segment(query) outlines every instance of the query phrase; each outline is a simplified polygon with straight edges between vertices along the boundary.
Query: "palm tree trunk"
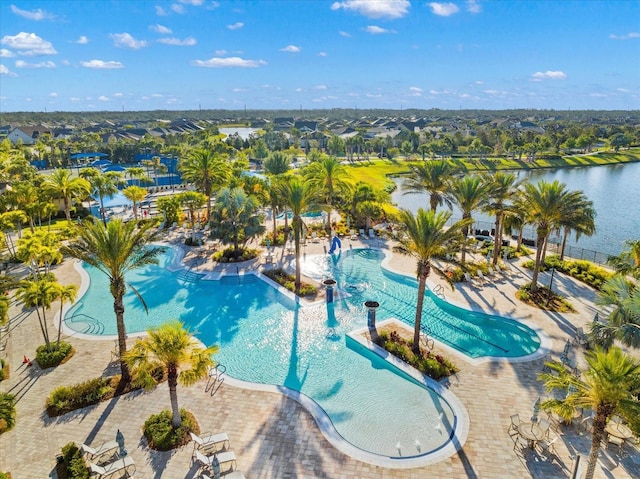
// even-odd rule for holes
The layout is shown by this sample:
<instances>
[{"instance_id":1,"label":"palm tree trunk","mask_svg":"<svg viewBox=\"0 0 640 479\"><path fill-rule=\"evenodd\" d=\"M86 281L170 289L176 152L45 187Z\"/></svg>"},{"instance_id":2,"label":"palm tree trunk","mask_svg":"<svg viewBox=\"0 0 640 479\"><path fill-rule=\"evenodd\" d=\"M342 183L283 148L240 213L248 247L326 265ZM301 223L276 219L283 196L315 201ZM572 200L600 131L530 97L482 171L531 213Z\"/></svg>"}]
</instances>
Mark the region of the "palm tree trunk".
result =
<instances>
[{"instance_id":1,"label":"palm tree trunk","mask_svg":"<svg viewBox=\"0 0 640 479\"><path fill-rule=\"evenodd\" d=\"M63 317L63 308L64 302L61 298L60 305L60 317L58 327L58 331L56 345L56 350L59 350L59 346L60 342L62 325Z\"/></svg>"},{"instance_id":2,"label":"palm tree trunk","mask_svg":"<svg viewBox=\"0 0 640 479\"><path fill-rule=\"evenodd\" d=\"M301 224L301 220L295 218L293 219L295 250L296 265L295 274L295 294L299 296L301 284L300 252L300 246Z\"/></svg>"},{"instance_id":3,"label":"palm tree trunk","mask_svg":"<svg viewBox=\"0 0 640 479\"><path fill-rule=\"evenodd\" d=\"M536 255L533 274L530 290L532 293L536 292L538 288L537 281L540 268L541 264L542 250L543 249L541 245L544 241L544 234L538 232L536 244L537 246L536 251Z\"/></svg>"},{"instance_id":4,"label":"palm tree trunk","mask_svg":"<svg viewBox=\"0 0 640 479\"><path fill-rule=\"evenodd\" d=\"M120 361L121 375L121 384L129 384L131 380L130 370L128 365L123 358L124 354L127 350L126 337L126 327L124 323L124 313L123 294L119 294L114 301L114 311L116 315L116 320L118 336L118 348Z\"/></svg>"},{"instance_id":5,"label":"palm tree trunk","mask_svg":"<svg viewBox=\"0 0 640 479\"><path fill-rule=\"evenodd\" d=\"M501 245L498 241L498 234L500 230L502 223L502 216L501 212L496 214L495 225L494 246L492 262L493 266L497 264L500 252Z\"/></svg>"},{"instance_id":6,"label":"palm tree trunk","mask_svg":"<svg viewBox=\"0 0 640 479\"><path fill-rule=\"evenodd\" d=\"M585 479L593 479L597 463L600 450L600 445L604 438L607 417L597 408L596 410L596 414L593 425L593 434L587 469L585 475Z\"/></svg>"},{"instance_id":7,"label":"palm tree trunk","mask_svg":"<svg viewBox=\"0 0 640 479\"><path fill-rule=\"evenodd\" d=\"M177 390L178 374L176 365L172 364L167 368L167 379L169 390L171 407L172 411L172 425L174 429L176 429L181 426L181 419L179 407L178 403Z\"/></svg>"},{"instance_id":8,"label":"palm tree trunk","mask_svg":"<svg viewBox=\"0 0 640 479\"><path fill-rule=\"evenodd\" d=\"M71 222L70 209L69 205L69 201L68 197L65 196L63 199L65 214L68 222Z\"/></svg>"},{"instance_id":9,"label":"palm tree trunk","mask_svg":"<svg viewBox=\"0 0 640 479\"><path fill-rule=\"evenodd\" d=\"M424 272L420 272L419 277L418 291L418 295L416 307L415 323L414 332L414 339L412 349L417 355L420 351L420 341L421 323L421 319L423 307L424 297L426 286L426 282L430 266L425 266L426 274Z\"/></svg>"}]
</instances>

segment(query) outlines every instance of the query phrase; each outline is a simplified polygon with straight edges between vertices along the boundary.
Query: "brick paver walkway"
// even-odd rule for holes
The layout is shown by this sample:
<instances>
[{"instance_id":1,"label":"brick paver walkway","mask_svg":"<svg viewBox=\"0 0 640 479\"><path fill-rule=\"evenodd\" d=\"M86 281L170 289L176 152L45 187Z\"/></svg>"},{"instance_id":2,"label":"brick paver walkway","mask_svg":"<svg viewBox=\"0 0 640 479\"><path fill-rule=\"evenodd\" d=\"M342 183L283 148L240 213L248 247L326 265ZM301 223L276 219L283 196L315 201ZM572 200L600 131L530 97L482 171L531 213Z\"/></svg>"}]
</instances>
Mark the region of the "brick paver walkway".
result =
<instances>
[{"instance_id":1,"label":"brick paver walkway","mask_svg":"<svg viewBox=\"0 0 640 479\"><path fill-rule=\"evenodd\" d=\"M245 390L224 384L213 397L204 390L205 381L190 388L179 388L180 405L194 412L203 431L226 431L238 460L237 466L249 478L488 478L567 478L573 453L588 454L590 439L569 426L562 429L556 455L549 460L532 451L514 452L513 443L507 433L510 415L516 413L528 420L534 400L544 392L536 379L544 360L515 363L496 361L474 366L457 359L461 372L451 380L450 387L467 408L471 423L468 440L457 454L437 464L418 469L391 470L365 464L342 454L325 440L311 416L297 403L278 394ZM65 338L75 346L76 354L69 362L54 369L42 371L35 365L29 368L22 365L23 354L32 357L41 340L35 313L23 310L21 304L12 304L10 337L4 354L10 364L11 378L0 383L0 391L9 391L17 396L17 426L0 437L0 470L12 472L14 479L54 477L55 461L61 447L68 442L97 444L114 438L117 428L124 433L127 447L137 466L136 478L197 478L197 468L191 461L192 444L167 453L152 452L147 448L141 433L141 425L147 417L169 407L166 383L149 392L137 392L57 418L48 418L44 410L44 399L55 386L77 382L114 371L108 367L114 340L86 340L73 337ZM527 321L543 329L553 340L552 357L556 359L576 326L585 326L595 315L593 291L557 273L553 286L569 296L578 310L575 314L545 313L522 304L514 297L515 287L527 280L527 273L519 268L517 275L507 280L478 289L462 284L453 292L446 290L447 299L470 307ZM620 460L613 450L603 450L596 477L626 479L640 477L640 453L627 447L627 455ZM80 279L70 260L65 262L54 271L61 283L78 283ZM405 258L394 257L390 263L395 269L413 274L414 264ZM191 253L184 259L190 266L201 271L214 268ZM306 254L320 253L329 249L326 242L307 245ZM361 242L344 240L343 249L362 246ZM573 349L572 360L582 363L581 352ZM275 257L280 262L289 261L281 250ZM240 267L254 269L262 266L253 262ZM49 315L52 323L58 307L56 303ZM388 247L384 241L376 241L374 246Z\"/></svg>"}]
</instances>

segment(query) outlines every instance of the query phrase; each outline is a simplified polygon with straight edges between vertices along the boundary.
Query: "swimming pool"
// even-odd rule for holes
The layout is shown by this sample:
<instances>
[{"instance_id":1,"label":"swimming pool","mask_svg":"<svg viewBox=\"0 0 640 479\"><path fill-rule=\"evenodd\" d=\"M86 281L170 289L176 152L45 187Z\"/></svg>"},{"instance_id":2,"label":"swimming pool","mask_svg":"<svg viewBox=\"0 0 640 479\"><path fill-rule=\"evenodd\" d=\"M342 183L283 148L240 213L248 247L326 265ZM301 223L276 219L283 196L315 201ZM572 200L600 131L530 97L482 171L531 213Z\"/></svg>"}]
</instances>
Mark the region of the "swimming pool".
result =
<instances>
[{"instance_id":1,"label":"swimming pool","mask_svg":"<svg viewBox=\"0 0 640 479\"><path fill-rule=\"evenodd\" d=\"M151 265L126 277L144 297L149 309L148 316L132 293L125 296L125 319L129 333L143 331L169 319L178 318L185 322L205 344L220 345L216 360L226 365L228 374L243 381L287 387L312 399L326 415L334 431L355 450L367 452L366 461L377 463L371 456L389 460L423 458L447 450L449 455L456 451L451 440L461 429L461 416L454 404L457 400L441 388L427 387L347 337L347 333L367 325L363 300L379 289L372 287L382 278L387 278L379 288L393 298L391 282L414 290L414 296L407 296L403 307L408 312L416 294L412 283L379 268L382 253L371 250L354 250L337 257L308 257L308 266L320 270L324 267L330 268L343 288L351 291L333 303L302 307L254 275L224 276L218 281L197 280L191 275L166 269L177 261L176 250L168 249L158 265ZM106 277L95 269L86 268L91 282L86 294L65 314L65 325L78 332L101 335L116 335L113 305ZM380 308L379 315L394 315L390 305Z\"/></svg>"}]
</instances>

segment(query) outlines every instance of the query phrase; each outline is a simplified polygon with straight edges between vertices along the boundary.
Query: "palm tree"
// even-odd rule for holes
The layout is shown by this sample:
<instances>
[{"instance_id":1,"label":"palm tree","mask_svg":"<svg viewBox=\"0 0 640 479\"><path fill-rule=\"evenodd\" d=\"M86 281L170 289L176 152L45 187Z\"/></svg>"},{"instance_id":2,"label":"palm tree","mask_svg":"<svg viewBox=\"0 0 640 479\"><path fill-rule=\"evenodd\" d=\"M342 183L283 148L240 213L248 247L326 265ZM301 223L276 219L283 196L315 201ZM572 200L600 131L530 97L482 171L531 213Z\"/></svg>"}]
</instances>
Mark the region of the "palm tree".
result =
<instances>
[{"instance_id":1,"label":"palm tree","mask_svg":"<svg viewBox=\"0 0 640 479\"><path fill-rule=\"evenodd\" d=\"M607 261L617 272L625 275L629 274L637 279L640 279L640 240L628 240L624 243L627 245L628 249L624 251L618 256L609 256Z\"/></svg>"},{"instance_id":2,"label":"palm tree","mask_svg":"<svg viewBox=\"0 0 640 479\"><path fill-rule=\"evenodd\" d=\"M596 212L593 206L593 202L587 199L586 195L581 191L578 190L570 192L564 202L564 212L558 225L564 229L564 233L563 238L560 255L560 260L564 259L565 248L568 235L571 231L575 232L576 241L578 241L581 235L592 236L595 232L595 220Z\"/></svg>"},{"instance_id":3,"label":"palm tree","mask_svg":"<svg viewBox=\"0 0 640 479\"><path fill-rule=\"evenodd\" d=\"M414 352L419 353L419 345L423 305L427 279L433 267L443 278L445 274L430 261L434 256L444 254L449 243L459 238L464 228L469 224L469 220L460 220L446 229L444 228L451 216L451 212L441 212L437 213L419 208L416 217L408 210L404 209L400 211L400 221L405 227L406 237L404 234L399 240L400 245L393 249L402 254L413 257L417 263L418 292L416 309L413 348Z\"/></svg>"},{"instance_id":4,"label":"palm tree","mask_svg":"<svg viewBox=\"0 0 640 479\"><path fill-rule=\"evenodd\" d=\"M143 200L147 194L147 190L139 186L132 185L126 188L122 191L123 195L130 201L132 202L133 208L134 217L137 222L138 218L138 203Z\"/></svg>"},{"instance_id":5,"label":"palm tree","mask_svg":"<svg viewBox=\"0 0 640 479\"><path fill-rule=\"evenodd\" d=\"M57 299L61 300L60 301L60 315L58 327L58 332L56 344L56 349L59 349L62 328L64 304L67 302L72 303L75 301L77 294L78 290L78 286L73 284L68 285L64 285L58 284Z\"/></svg>"},{"instance_id":6,"label":"palm tree","mask_svg":"<svg viewBox=\"0 0 640 479\"><path fill-rule=\"evenodd\" d=\"M219 349L215 346L203 348L198 340L194 338L181 321L174 320L162 325L157 330L147 330L148 337L138 339L132 348L125 354L124 359L132 369L135 382L146 387L152 387L158 383L154 373L161 370L166 374L169 390L172 413L172 426L176 429L181 426L181 420L177 394L177 388L178 382L185 386L190 386L207 375L209 369L214 363L211 357Z\"/></svg>"},{"instance_id":7,"label":"palm tree","mask_svg":"<svg viewBox=\"0 0 640 479\"><path fill-rule=\"evenodd\" d=\"M157 263L157 256L165 250L148 244L155 239L155 232L151 229L151 223L146 223L137 228L136 222L123 223L121 219L115 219L104 225L96 221L85 221L78 232L78 238L60 249L63 253L79 259L96 268L109 277L110 291L114 299L114 309L118 334L118 343L122 380L123 384L128 384L131 378L128 366L123 360L123 356L126 351L126 327L124 321L124 314L125 310L123 299L128 285L141 302L146 311L146 304L138 291L125 279L125 275L134 270L148 265Z\"/></svg>"},{"instance_id":8,"label":"palm tree","mask_svg":"<svg viewBox=\"0 0 640 479\"><path fill-rule=\"evenodd\" d=\"M145 169L141 167L131 167L126 169L126 174L129 178L137 180L138 184L137 186L141 186L141 183L149 181L147 174Z\"/></svg>"},{"instance_id":9,"label":"palm tree","mask_svg":"<svg viewBox=\"0 0 640 479\"><path fill-rule=\"evenodd\" d=\"M451 180L457 171L450 162L443 160L437 160L420 163L422 164L411 164L409 167L411 171L411 176L405 180L402 187L404 194L421 193L428 193L430 206L431 211L435 212L438 206L445 205L451 209L451 202L446 195Z\"/></svg>"},{"instance_id":10,"label":"palm tree","mask_svg":"<svg viewBox=\"0 0 640 479\"><path fill-rule=\"evenodd\" d=\"M331 231L331 211L333 207L333 201L336 193L348 191L350 185L347 181L347 172L344 166L334 157L326 157L321 160L310 164L304 171L304 176L310 187L322 191L323 199L327 209L327 229Z\"/></svg>"},{"instance_id":11,"label":"palm tree","mask_svg":"<svg viewBox=\"0 0 640 479\"><path fill-rule=\"evenodd\" d=\"M216 203L212 212L212 236L219 238L224 242L232 242L236 256L239 251L239 240L246 241L264 233L265 228L262 223L262 217L258 214L259 205L257 200L252 196L248 196L242 188L224 188L220 192Z\"/></svg>"},{"instance_id":12,"label":"palm tree","mask_svg":"<svg viewBox=\"0 0 640 479\"><path fill-rule=\"evenodd\" d=\"M40 279L36 280L22 280L17 291L16 296L23 301L26 308L35 308L47 351L52 351L46 315L46 311L50 309L53 302L58 296L60 286L56 283L47 279Z\"/></svg>"},{"instance_id":13,"label":"palm tree","mask_svg":"<svg viewBox=\"0 0 640 479\"><path fill-rule=\"evenodd\" d=\"M608 321L604 323L594 321L591 325L591 340L606 349L612 346L615 339L630 347L640 348L640 286L629 281L622 275L618 274L607 280L600 291L596 300L597 304L613 308L608 317Z\"/></svg>"},{"instance_id":14,"label":"palm tree","mask_svg":"<svg viewBox=\"0 0 640 479\"><path fill-rule=\"evenodd\" d=\"M61 198L63 201L64 210L68 222L72 221L70 212L72 203L76 200L81 200L91 193L91 186L88 181L82 178L73 176L71 170L61 169L55 169L50 176L46 177L42 185L44 189L54 198Z\"/></svg>"},{"instance_id":15,"label":"palm tree","mask_svg":"<svg viewBox=\"0 0 640 479\"><path fill-rule=\"evenodd\" d=\"M142 160L142 164L153 169L154 174L154 178L156 190L158 189L158 180L159 174L165 174L168 169L165 164L161 162L161 158L159 156L155 156L150 160Z\"/></svg>"},{"instance_id":16,"label":"palm tree","mask_svg":"<svg viewBox=\"0 0 640 479\"><path fill-rule=\"evenodd\" d=\"M91 185L93 194L98 196L100 204L100 212L103 223L106 225L106 220L104 204L104 198L115 195L119 191L118 187L122 182L122 178L119 172L111 172L99 173L88 178Z\"/></svg>"},{"instance_id":17,"label":"palm tree","mask_svg":"<svg viewBox=\"0 0 640 479\"><path fill-rule=\"evenodd\" d=\"M493 250L492 264L496 265L498 261L502 244L502 237L503 221L505 216L510 210L510 203L512 199L516 194L518 185L516 175L511 173L506 173L499 171L492 175L485 175L485 181L488 185L489 191L489 200L485 205L484 210L489 213L495 215L494 251Z\"/></svg>"},{"instance_id":18,"label":"palm tree","mask_svg":"<svg viewBox=\"0 0 640 479\"><path fill-rule=\"evenodd\" d=\"M209 220L211 212L211 198L214 188L218 188L225 184L229 177L230 173L230 168L227 162L213 151L204 149L195 149L178 166L184 180L194 184L198 190L207 196L207 220Z\"/></svg>"},{"instance_id":19,"label":"palm tree","mask_svg":"<svg viewBox=\"0 0 640 479\"><path fill-rule=\"evenodd\" d=\"M298 176L285 178L279 183L280 195L284 204L292 211L292 225L294 233L296 267L295 278L295 293L299 294L301 285L300 260L300 240L303 233L304 223L302 219L303 214L310 211L317 206L318 190L314 188L312 184L304 181Z\"/></svg>"},{"instance_id":20,"label":"palm tree","mask_svg":"<svg viewBox=\"0 0 640 479\"><path fill-rule=\"evenodd\" d=\"M540 374L540 378L548 391L557 390L565 391L566 395L565 399L551 399L542 403L542 408L550 410L569 421L575 408L591 409L594 411L593 432L588 464L585 479L593 479L601 444L605 436L605 428L608 421L613 415L619 415L628 421L634 430L640 429L640 402L637 396L640 386L640 363L616 347L612 347L607 351L597 348L593 351L586 351L585 356L589 368L579 377L572 374L563 363L552 362L546 363L552 371Z\"/></svg>"},{"instance_id":21,"label":"palm tree","mask_svg":"<svg viewBox=\"0 0 640 479\"><path fill-rule=\"evenodd\" d=\"M528 221L536 225L536 255L534 269L530 289L533 294L538 289L537 280L542 261L544 246L550 232L553 226L560 224L565 212L565 202L567 194L565 189L565 185L556 180L552 184L542 180L535 185L528 183L524 185L524 198L525 202L528 206Z\"/></svg>"},{"instance_id":22,"label":"palm tree","mask_svg":"<svg viewBox=\"0 0 640 479\"><path fill-rule=\"evenodd\" d=\"M489 186L480 176L473 175L471 176L466 176L452 180L448 188L448 195L451 201L457 205L462 212L462 219L469 220L469 225L466 226L463 231L465 238L469 235L470 226L473 222L472 216L473 212L484 207L488 200ZM465 264L466 242L463 241L462 245L461 262Z\"/></svg>"},{"instance_id":23,"label":"palm tree","mask_svg":"<svg viewBox=\"0 0 640 479\"><path fill-rule=\"evenodd\" d=\"M290 169L291 159L287 156L281 152L274 152L264 161L263 166L265 174L272 176L278 176L287 173Z\"/></svg>"}]
</instances>

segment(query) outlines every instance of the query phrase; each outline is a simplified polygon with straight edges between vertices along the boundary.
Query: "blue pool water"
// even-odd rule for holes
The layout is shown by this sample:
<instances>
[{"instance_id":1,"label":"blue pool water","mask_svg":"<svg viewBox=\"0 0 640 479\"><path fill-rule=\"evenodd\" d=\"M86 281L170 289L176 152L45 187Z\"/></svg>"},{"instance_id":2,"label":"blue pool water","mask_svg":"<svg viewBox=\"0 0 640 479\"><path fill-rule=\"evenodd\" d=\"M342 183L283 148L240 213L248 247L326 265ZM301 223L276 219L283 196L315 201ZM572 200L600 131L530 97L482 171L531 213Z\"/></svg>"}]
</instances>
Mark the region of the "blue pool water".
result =
<instances>
[{"instance_id":1,"label":"blue pool water","mask_svg":"<svg viewBox=\"0 0 640 479\"><path fill-rule=\"evenodd\" d=\"M147 267L127 276L146 300L149 311L148 316L132 293L125 296L125 319L129 332L143 331L169 319L178 318L185 322L205 344L217 344L221 348L215 359L226 366L228 374L238 379L258 383L286 386L311 398L324 410L339 435L359 449L387 457L422 455L443 448L448 442L458 419L450 405L442 396L418 383L346 336L348 332L366 325L366 313L362 302L371 298L381 302L378 318L394 316L406 322L415 301L415 283L401 276L391 274L380 267L382 253L372 250L356 250L337 256L308 257L304 266L310 274L331 271L341 287L352 294L329 305L322 304L303 308L253 275L224 277L219 281L194 281L183 273L165 269L176 257L172 249L160 258L160 265ZM90 286L87 292L65 316L66 325L79 332L103 335L116 334L113 304L106 277L96 270L89 268ZM484 343L499 342L511 354L527 354L536 349L535 333L513 322L493 317L478 317L469 313L470 325L463 324L479 336L482 327L507 330L501 336L493 332ZM425 319L430 320L432 316L452 321L450 312L438 308L425 313ZM452 341L454 328L442 326L442 335ZM475 350L472 340L463 340L464 350ZM494 355L494 348L484 352Z\"/></svg>"}]
</instances>

